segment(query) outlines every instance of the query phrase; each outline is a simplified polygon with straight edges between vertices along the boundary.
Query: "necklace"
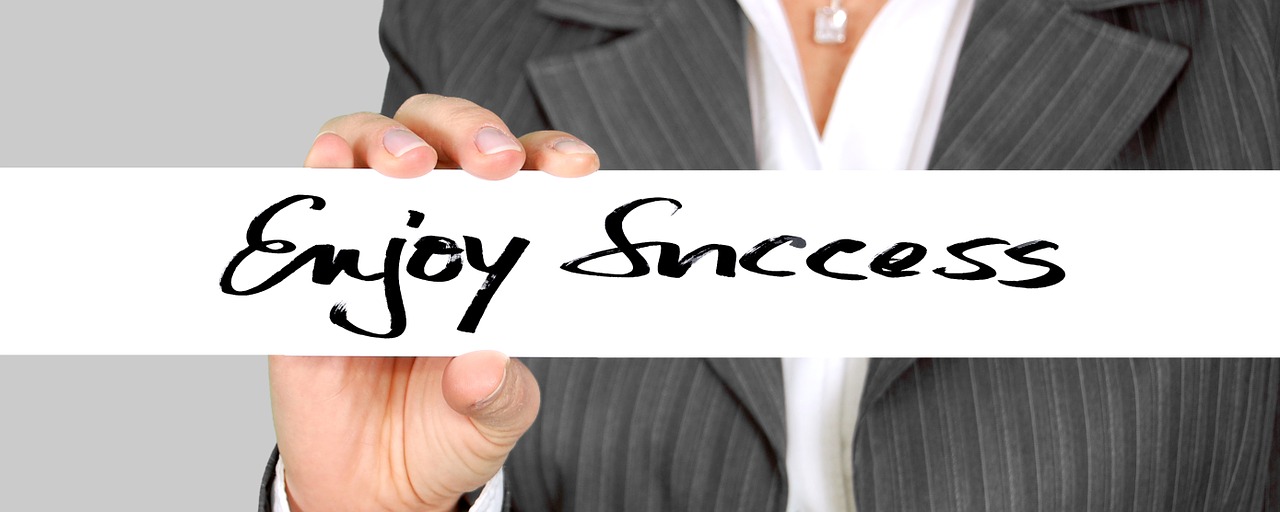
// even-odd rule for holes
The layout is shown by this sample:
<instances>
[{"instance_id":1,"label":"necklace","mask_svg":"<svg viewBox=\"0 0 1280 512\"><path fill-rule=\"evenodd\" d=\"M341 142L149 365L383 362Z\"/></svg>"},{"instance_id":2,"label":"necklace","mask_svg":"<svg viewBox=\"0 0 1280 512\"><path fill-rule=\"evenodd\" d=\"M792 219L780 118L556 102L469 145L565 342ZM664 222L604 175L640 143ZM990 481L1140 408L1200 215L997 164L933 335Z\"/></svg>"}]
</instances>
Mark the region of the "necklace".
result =
<instances>
[{"instance_id":1,"label":"necklace","mask_svg":"<svg viewBox=\"0 0 1280 512\"><path fill-rule=\"evenodd\" d=\"M841 8L841 0L831 0L831 5L818 8L815 17L813 41L818 44L831 45L843 44L846 40L847 12Z\"/></svg>"}]
</instances>

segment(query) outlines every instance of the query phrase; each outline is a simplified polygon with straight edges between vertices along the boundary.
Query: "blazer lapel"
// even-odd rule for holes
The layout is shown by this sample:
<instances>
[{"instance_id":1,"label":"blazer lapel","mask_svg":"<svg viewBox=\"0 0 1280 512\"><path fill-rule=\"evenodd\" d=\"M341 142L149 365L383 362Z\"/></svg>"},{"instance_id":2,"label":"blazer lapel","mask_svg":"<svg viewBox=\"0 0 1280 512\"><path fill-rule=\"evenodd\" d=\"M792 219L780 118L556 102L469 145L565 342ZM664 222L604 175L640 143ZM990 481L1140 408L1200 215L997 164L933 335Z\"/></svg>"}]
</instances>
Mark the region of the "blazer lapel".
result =
<instances>
[{"instance_id":1,"label":"blazer lapel","mask_svg":"<svg viewBox=\"0 0 1280 512\"><path fill-rule=\"evenodd\" d=\"M1112 161L1163 95L1185 63L1188 53L1184 48L1116 27L1074 10L1108 8L1141 2L1118 0L978 0L959 60L929 168L1006 169L1047 169L1102 168Z\"/></svg>"},{"instance_id":2,"label":"blazer lapel","mask_svg":"<svg viewBox=\"0 0 1280 512\"><path fill-rule=\"evenodd\" d=\"M784 386L781 363L778 359L745 359L709 358L708 363L714 371L749 413L763 433L779 464L784 468L785 454L785 409Z\"/></svg>"},{"instance_id":3,"label":"blazer lapel","mask_svg":"<svg viewBox=\"0 0 1280 512\"><path fill-rule=\"evenodd\" d=\"M599 154L604 168L659 169L749 169L755 167L752 124L745 78L744 22L734 0L597 0L590 2L559 0L539 0L538 9L545 15L617 30L635 30L606 45L531 61L526 70L535 94L552 126L573 133L590 135L589 142Z\"/></svg>"},{"instance_id":4,"label":"blazer lapel","mask_svg":"<svg viewBox=\"0 0 1280 512\"><path fill-rule=\"evenodd\" d=\"M783 393L784 382L780 362L776 359L736 359L712 358L707 360L711 367L752 416L763 432L779 461L785 460L785 399ZM859 416L887 393L898 379L915 364L917 358L881 358L870 360L859 408Z\"/></svg>"},{"instance_id":5,"label":"blazer lapel","mask_svg":"<svg viewBox=\"0 0 1280 512\"><path fill-rule=\"evenodd\" d=\"M627 31L638 29L650 23L657 10L665 0L591 0L585 2L581 0L536 0L535 9L544 15L607 29Z\"/></svg>"},{"instance_id":6,"label":"blazer lapel","mask_svg":"<svg viewBox=\"0 0 1280 512\"><path fill-rule=\"evenodd\" d=\"M916 358L879 358L870 360L859 408L859 418L862 418L865 411L888 392L892 385L900 376L914 365Z\"/></svg>"}]
</instances>

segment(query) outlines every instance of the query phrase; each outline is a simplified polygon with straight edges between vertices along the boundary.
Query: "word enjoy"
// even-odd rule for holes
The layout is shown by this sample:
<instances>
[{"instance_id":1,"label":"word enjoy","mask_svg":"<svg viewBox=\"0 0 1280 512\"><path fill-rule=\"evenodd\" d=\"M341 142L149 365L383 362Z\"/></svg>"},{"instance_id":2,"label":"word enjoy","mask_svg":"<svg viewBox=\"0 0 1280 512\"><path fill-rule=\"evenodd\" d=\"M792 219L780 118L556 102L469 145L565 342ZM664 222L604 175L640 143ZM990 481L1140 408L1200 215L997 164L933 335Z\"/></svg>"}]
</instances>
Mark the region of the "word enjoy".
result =
<instances>
[{"instance_id":1,"label":"word enjoy","mask_svg":"<svg viewBox=\"0 0 1280 512\"><path fill-rule=\"evenodd\" d=\"M286 240L263 240L263 231L276 213L295 203L311 200L311 210L322 210L326 204L323 198L307 195L294 195L267 208L251 222L246 234L247 246L235 255L223 273L220 283L222 292L233 295L253 295L270 289L307 264L312 263L312 282L329 286L341 273L361 281L382 281L387 308L390 316L390 329L386 332L374 332L355 325L348 319L345 303L339 302L331 308L329 316L333 323L353 333L378 338L396 338L406 330L407 321L399 275L400 261L407 239L391 238L386 247L382 271L366 275L358 270L360 251L355 249L336 250L333 245L315 245L301 252L286 265L258 285L240 291L231 284L235 271L247 258L256 253L287 254L297 250L296 244ZM490 301L529 244L529 240L513 237L496 261L490 264L485 261L481 240L468 236L464 236L464 247L459 247L452 239L436 236L423 236L413 244L414 250L404 267L409 276L428 282L446 282L458 276L462 269L462 254L466 255L467 264L487 275L457 327L459 331L474 333ZM436 255L447 257L444 268L433 274L426 273L426 264ZM419 228L425 217L422 213L410 209L409 228Z\"/></svg>"}]
</instances>

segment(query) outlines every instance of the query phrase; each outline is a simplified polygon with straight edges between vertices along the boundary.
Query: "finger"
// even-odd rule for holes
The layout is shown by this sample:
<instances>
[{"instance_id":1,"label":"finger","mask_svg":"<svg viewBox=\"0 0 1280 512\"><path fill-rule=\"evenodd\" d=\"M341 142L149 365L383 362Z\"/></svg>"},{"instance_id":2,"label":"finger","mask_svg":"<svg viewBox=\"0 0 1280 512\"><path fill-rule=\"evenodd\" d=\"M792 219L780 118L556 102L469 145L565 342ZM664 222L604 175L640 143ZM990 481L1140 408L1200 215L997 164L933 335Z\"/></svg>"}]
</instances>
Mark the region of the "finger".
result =
<instances>
[{"instance_id":1,"label":"finger","mask_svg":"<svg viewBox=\"0 0 1280 512\"><path fill-rule=\"evenodd\" d=\"M321 128L325 132L331 132L342 138L351 148L353 167L371 167L388 177L411 178L425 174L434 168L437 162L437 152L420 137L403 125L387 117L371 113L358 113L331 119ZM329 138L323 134L316 141Z\"/></svg>"},{"instance_id":2,"label":"finger","mask_svg":"<svg viewBox=\"0 0 1280 512\"><path fill-rule=\"evenodd\" d=\"M599 169L600 163L598 155L590 146L568 133L557 131L539 131L524 135L519 139L525 149L526 155L524 169L540 170L559 177L578 177L587 175Z\"/></svg>"},{"instance_id":3,"label":"finger","mask_svg":"<svg viewBox=\"0 0 1280 512\"><path fill-rule=\"evenodd\" d=\"M527 430L536 417L540 404L540 392L536 381L531 372L523 364L500 353L491 351L469 353L453 359L445 369L443 377L442 390L447 403L457 412L469 417L478 430L492 442L510 446Z\"/></svg>"},{"instance_id":4,"label":"finger","mask_svg":"<svg viewBox=\"0 0 1280 512\"><path fill-rule=\"evenodd\" d=\"M515 174L521 167L525 159L524 148L497 115L465 99L427 94L421 94L408 98L395 115L395 120L417 133L431 146L438 150L441 162L455 164L473 175L487 179L503 179Z\"/></svg>"},{"instance_id":5,"label":"finger","mask_svg":"<svg viewBox=\"0 0 1280 512\"><path fill-rule=\"evenodd\" d=\"M311 168L354 168L354 160L351 147L343 138L335 133L326 131L320 133L315 139L304 161L304 166Z\"/></svg>"}]
</instances>

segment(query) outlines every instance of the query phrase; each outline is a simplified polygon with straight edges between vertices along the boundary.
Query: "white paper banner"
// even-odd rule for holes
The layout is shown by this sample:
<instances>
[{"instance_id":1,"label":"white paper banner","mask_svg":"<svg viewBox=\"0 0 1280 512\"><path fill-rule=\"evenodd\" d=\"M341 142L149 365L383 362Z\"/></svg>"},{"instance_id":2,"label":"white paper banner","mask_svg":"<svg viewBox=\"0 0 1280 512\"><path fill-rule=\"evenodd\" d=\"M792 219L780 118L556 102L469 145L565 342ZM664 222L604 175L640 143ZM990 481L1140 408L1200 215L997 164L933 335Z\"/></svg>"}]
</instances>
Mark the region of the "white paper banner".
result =
<instances>
[{"instance_id":1,"label":"white paper banner","mask_svg":"<svg viewBox=\"0 0 1280 512\"><path fill-rule=\"evenodd\" d=\"M1277 290L1280 285L1279 173L1215 172L886 172L814 173L690 171L603 172L577 180L526 172L504 182L484 182L457 171L438 171L416 180L393 180L368 171L281 169L6 169L0 172L0 266L4 273L0 303L5 319L0 354L262 354L445 355L490 348L521 356L615 356L1280 355ZM709 243L722 245L688 266L679 261ZM605 226L610 215L616 222L612 240Z\"/></svg>"}]
</instances>

